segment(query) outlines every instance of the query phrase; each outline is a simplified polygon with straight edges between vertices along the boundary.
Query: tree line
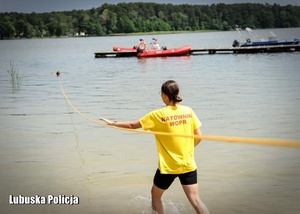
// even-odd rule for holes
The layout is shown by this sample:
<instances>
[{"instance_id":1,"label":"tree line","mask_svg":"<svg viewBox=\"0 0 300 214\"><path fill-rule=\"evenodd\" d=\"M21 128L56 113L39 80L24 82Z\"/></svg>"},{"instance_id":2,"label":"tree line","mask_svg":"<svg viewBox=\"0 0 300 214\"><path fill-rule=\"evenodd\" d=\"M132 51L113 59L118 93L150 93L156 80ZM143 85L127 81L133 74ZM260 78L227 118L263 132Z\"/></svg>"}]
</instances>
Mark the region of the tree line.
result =
<instances>
[{"instance_id":1,"label":"tree line","mask_svg":"<svg viewBox=\"0 0 300 214\"><path fill-rule=\"evenodd\" d=\"M29 38L38 37L89 36L105 36L115 34L127 33L171 31L188 31L211 30L226 31L235 29L236 25L242 28L249 27L254 29L300 27L300 6L296 6L292 5L282 6L278 4L257 4L253 3L231 4L193 5L184 4L180 5L151 3L128 3L110 4L106 3L97 8L93 8L89 10L76 10L59 12L41 13L19 13L15 12L5 13L0 13L0 39Z\"/></svg>"}]
</instances>

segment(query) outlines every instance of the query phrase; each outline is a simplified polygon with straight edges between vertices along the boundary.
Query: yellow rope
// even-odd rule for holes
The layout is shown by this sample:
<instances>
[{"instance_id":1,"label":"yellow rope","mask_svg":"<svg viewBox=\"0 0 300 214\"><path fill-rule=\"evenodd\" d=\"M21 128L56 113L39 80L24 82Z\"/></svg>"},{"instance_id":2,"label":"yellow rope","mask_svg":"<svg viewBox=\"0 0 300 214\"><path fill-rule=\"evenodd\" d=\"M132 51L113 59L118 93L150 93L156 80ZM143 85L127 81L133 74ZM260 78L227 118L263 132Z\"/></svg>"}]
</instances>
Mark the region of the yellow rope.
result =
<instances>
[{"instance_id":1,"label":"yellow rope","mask_svg":"<svg viewBox=\"0 0 300 214\"><path fill-rule=\"evenodd\" d=\"M180 137L195 138L204 140L217 141L221 141L239 143L255 144L264 145L280 146L289 147L300 147L300 141L298 140L276 139L269 139L247 138L238 137L220 136L198 135L183 135L164 132L158 132L146 131L138 129L131 129L118 127L114 126L110 126L102 123L87 116L80 112L70 101L66 95L62 86L61 82L59 80L60 87L63 95L68 104L80 115L84 118L94 123L104 126L121 130L134 132L141 133L158 135L173 136ZM57 73L55 74L58 76L61 74Z\"/></svg>"}]
</instances>

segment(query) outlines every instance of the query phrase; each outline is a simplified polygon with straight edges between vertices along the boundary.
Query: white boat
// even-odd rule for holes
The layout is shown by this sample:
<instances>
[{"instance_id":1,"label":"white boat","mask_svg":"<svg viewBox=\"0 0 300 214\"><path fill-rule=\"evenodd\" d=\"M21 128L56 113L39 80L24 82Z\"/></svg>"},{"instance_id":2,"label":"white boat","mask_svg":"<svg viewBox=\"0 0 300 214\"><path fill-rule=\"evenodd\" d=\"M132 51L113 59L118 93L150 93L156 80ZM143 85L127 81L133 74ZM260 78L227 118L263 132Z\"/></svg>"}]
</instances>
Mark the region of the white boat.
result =
<instances>
[{"instance_id":1,"label":"white boat","mask_svg":"<svg viewBox=\"0 0 300 214\"><path fill-rule=\"evenodd\" d=\"M245 41L246 42L241 42L237 40L234 40L232 46L235 47L244 47L263 46L271 46L288 45L299 44L300 40L299 38L287 39L282 40L278 40L277 37L272 31L270 32L271 36L267 39L260 38L254 33L252 29L247 27L245 29L247 33L246 34L244 33L243 32L241 28L237 27L236 29L239 35L241 41L243 38Z\"/></svg>"}]
</instances>

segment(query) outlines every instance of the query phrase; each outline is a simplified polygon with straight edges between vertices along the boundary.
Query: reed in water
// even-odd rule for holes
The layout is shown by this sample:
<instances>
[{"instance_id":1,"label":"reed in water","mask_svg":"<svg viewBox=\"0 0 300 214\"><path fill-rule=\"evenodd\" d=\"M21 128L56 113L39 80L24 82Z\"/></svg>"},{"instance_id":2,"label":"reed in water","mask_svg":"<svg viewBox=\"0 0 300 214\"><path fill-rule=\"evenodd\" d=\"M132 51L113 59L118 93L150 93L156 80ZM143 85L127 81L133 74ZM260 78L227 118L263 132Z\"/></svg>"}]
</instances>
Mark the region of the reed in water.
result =
<instances>
[{"instance_id":1,"label":"reed in water","mask_svg":"<svg viewBox=\"0 0 300 214\"><path fill-rule=\"evenodd\" d=\"M21 77L19 76L19 72L17 68L16 67L13 62L10 62L10 68L6 71L9 73L10 77L10 82L14 91L20 88L21 82Z\"/></svg>"}]
</instances>

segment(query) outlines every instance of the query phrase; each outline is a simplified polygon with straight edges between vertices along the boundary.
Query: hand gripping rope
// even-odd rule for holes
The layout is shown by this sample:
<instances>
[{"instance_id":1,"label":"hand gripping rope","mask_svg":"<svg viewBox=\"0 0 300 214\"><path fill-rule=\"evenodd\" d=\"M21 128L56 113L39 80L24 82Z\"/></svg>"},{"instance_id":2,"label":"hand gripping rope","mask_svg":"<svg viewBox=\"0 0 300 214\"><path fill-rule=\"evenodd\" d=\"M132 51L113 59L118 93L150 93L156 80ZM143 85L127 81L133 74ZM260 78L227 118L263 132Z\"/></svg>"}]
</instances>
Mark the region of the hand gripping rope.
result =
<instances>
[{"instance_id":1,"label":"hand gripping rope","mask_svg":"<svg viewBox=\"0 0 300 214\"><path fill-rule=\"evenodd\" d=\"M110 126L106 124L104 124L85 115L78 110L70 101L66 95L59 78L58 79L62 94L67 102L73 109L76 112L84 118L94 123L104 126L121 130L140 133L149 134L160 135L169 136L182 137L199 139L203 140L218 141L228 142L239 143L253 144L264 145L276 146L291 147L296 147L300 148L300 142L299 140L277 139L272 139L250 138L235 137L225 136L221 136L199 135L186 135L176 134L164 132L160 132L146 131L139 129L131 129L118 127L114 126ZM58 71L55 73L57 77L59 77L61 73Z\"/></svg>"}]
</instances>

